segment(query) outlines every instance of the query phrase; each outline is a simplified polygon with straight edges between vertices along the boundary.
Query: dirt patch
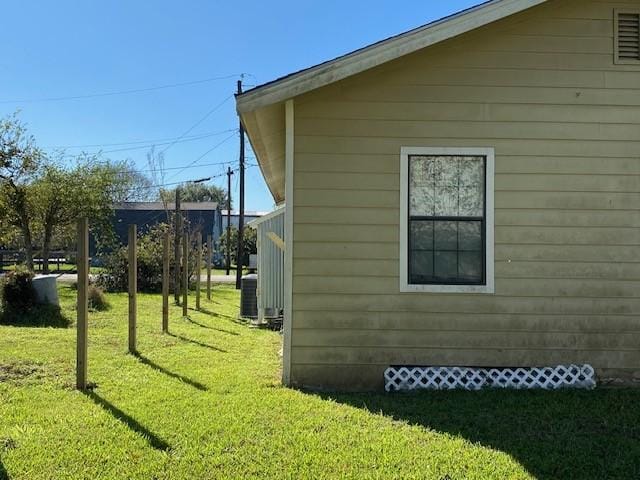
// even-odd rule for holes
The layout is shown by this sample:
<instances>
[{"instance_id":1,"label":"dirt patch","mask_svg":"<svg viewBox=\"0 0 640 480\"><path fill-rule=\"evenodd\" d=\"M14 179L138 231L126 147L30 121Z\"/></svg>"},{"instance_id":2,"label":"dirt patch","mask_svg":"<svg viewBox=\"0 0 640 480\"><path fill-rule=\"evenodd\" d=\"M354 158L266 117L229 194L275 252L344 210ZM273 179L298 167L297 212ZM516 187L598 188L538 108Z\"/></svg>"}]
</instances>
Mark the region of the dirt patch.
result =
<instances>
[{"instance_id":1,"label":"dirt patch","mask_svg":"<svg viewBox=\"0 0 640 480\"><path fill-rule=\"evenodd\" d=\"M0 437L0 451L8 451L17 448L17 444L16 444L15 440L10 437Z\"/></svg>"},{"instance_id":2,"label":"dirt patch","mask_svg":"<svg viewBox=\"0 0 640 480\"><path fill-rule=\"evenodd\" d=\"M0 382L19 384L30 383L40 383L46 379L52 379L57 377L57 375L50 371L45 365L31 362L15 362L9 363L0 364Z\"/></svg>"}]
</instances>

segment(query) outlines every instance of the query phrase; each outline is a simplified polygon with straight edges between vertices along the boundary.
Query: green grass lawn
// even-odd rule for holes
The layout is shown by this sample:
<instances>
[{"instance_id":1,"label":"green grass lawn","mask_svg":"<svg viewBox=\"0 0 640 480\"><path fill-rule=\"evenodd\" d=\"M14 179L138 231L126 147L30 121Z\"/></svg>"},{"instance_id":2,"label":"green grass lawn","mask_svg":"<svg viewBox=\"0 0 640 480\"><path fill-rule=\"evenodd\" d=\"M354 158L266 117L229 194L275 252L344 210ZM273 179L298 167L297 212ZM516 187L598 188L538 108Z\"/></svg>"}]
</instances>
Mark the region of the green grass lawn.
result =
<instances>
[{"instance_id":1,"label":"green grass lawn","mask_svg":"<svg viewBox=\"0 0 640 480\"><path fill-rule=\"evenodd\" d=\"M82 479L337 478L502 479L544 478L549 479L640 479L640 391L603 389L592 392L481 392L425 393L414 395L356 394L313 394L280 387L280 337L278 333L250 328L237 320L238 292L228 287L216 286L212 302L203 301L204 312L191 311L189 319L181 318L180 307L171 306L170 335L161 334L160 296L139 295L139 356L127 355L127 295L109 295L112 310L90 314L89 377L98 386L88 395L74 390L75 328L0 326L0 479ZM73 320L75 292L66 286L60 288L64 316Z\"/></svg>"}]
</instances>

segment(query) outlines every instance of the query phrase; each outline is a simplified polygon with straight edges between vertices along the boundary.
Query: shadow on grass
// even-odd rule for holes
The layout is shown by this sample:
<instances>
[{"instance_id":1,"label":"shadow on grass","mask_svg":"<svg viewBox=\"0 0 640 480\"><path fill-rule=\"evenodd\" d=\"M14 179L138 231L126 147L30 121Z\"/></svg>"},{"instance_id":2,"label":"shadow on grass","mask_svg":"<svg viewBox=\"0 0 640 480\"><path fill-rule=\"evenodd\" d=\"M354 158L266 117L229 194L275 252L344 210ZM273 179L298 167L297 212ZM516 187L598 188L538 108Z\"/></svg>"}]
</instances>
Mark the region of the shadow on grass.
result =
<instances>
[{"instance_id":1,"label":"shadow on grass","mask_svg":"<svg viewBox=\"0 0 640 480\"><path fill-rule=\"evenodd\" d=\"M640 478L640 389L600 389L595 391L561 391L555 392L531 391L429 392L410 394L321 394L323 398L333 400L414 425L464 438L471 442L509 454L537 479L577 478L581 479Z\"/></svg>"},{"instance_id":2,"label":"shadow on grass","mask_svg":"<svg viewBox=\"0 0 640 480\"><path fill-rule=\"evenodd\" d=\"M0 312L0 325L5 325L30 328L68 328L72 322L64 315L59 307L52 305L38 305L27 312L18 312L10 310Z\"/></svg>"},{"instance_id":3,"label":"shadow on grass","mask_svg":"<svg viewBox=\"0 0 640 480\"><path fill-rule=\"evenodd\" d=\"M0 480L10 480L10 478L3 464L1 457L0 458Z\"/></svg>"},{"instance_id":4,"label":"shadow on grass","mask_svg":"<svg viewBox=\"0 0 640 480\"><path fill-rule=\"evenodd\" d=\"M131 430L139 434L148 442L150 446L158 450L167 451L171 450L170 445L145 427L136 420L115 406L92 391L87 391L83 393L92 400L97 405L110 414L116 419L127 426Z\"/></svg>"},{"instance_id":5,"label":"shadow on grass","mask_svg":"<svg viewBox=\"0 0 640 480\"><path fill-rule=\"evenodd\" d=\"M227 351L211 345L204 343L176 334L168 332L167 335L168 335L184 342L190 343L198 346L216 351L224 353L227 353Z\"/></svg>"},{"instance_id":6,"label":"shadow on grass","mask_svg":"<svg viewBox=\"0 0 640 480\"><path fill-rule=\"evenodd\" d=\"M152 369L170 377L181 381L199 390L204 391L208 390L206 386L200 383L189 378L176 373L172 372L157 364L151 360L147 358L138 352L132 354L143 364L150 367Z\"/></svg>"},{"instance_id":7,"label":"shadow on grass","mask_svg":"<svg viewBox=\"0 0 640 480\"><path fill-rule=\"evenodd\" d=\"M216 327L209 326L198 322L194 320L189 316L185 317L182 317L186 320L191 323L202 328L213 330L232 335L237 336L239 335L239 333L223 329ZM210 315L218 317L220 315L212 313L206 312L207 311L201 309L201 312L206 313Z\"/></svg>"}]
</instances>

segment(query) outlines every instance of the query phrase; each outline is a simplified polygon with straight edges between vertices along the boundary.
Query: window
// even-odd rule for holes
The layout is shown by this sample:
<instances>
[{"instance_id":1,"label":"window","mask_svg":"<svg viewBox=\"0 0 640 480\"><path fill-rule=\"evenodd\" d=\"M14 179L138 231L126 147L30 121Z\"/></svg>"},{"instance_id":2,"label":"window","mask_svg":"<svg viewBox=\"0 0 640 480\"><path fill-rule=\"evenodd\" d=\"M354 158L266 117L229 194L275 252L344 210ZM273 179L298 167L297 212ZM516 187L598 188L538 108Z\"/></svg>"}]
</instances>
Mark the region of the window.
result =
<instances>
[{"instance_id":1,"label":"window","mask_svg":"<svg viewBox=\"0 0 640 480\"><path fill-rule=\"evenodd\" d=\"M615 16L615 61L619 64L640 64L640 11L636 10L616 10L614 14Z\"/></svg>"},{"instance_id":2,"label":"window","mask_svg":"<svg viewBox=\"0 0 640 480\"><path fill-rule=\"evenodd\" d=\"M401 220L400 283L401 291L489 293L493 292L493 188L494 154L492 149L442 148L403 148L401 155Z\"/></svg>"}]
</instances>

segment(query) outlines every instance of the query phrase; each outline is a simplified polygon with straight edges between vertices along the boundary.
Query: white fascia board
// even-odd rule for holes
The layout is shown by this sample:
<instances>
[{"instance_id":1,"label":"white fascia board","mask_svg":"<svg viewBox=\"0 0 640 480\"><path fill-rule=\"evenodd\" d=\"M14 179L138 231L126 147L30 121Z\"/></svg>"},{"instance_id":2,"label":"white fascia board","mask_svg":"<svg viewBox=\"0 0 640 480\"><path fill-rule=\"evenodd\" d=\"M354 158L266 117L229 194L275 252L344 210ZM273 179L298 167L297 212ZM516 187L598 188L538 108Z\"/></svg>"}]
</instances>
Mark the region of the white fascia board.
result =
<instances>
[{"instance_id":1,"label":"white fascia board","mask_svg":"<svg viewBox=\"0 0 640 480\"><path fill-rule=\"evenodd\" d=\"M481 27L543 3L548 0L494 0L458 14L413 30L338 58L246 92L237 97L237 109L240 114L286 100L338 81L414 52Z\"/></svg>"},{"instance_id":2,"label":"white fascia board","mask_svg":"<svg viewBox=\"0 0 640 480\"><path fill-rule=\"evenodd\" d=\"M247 226L255 227L264 222L284 213L285 205L283 204L279 206L271 212L268 213L247 223Z\"/></svg>"}]
</instances>

